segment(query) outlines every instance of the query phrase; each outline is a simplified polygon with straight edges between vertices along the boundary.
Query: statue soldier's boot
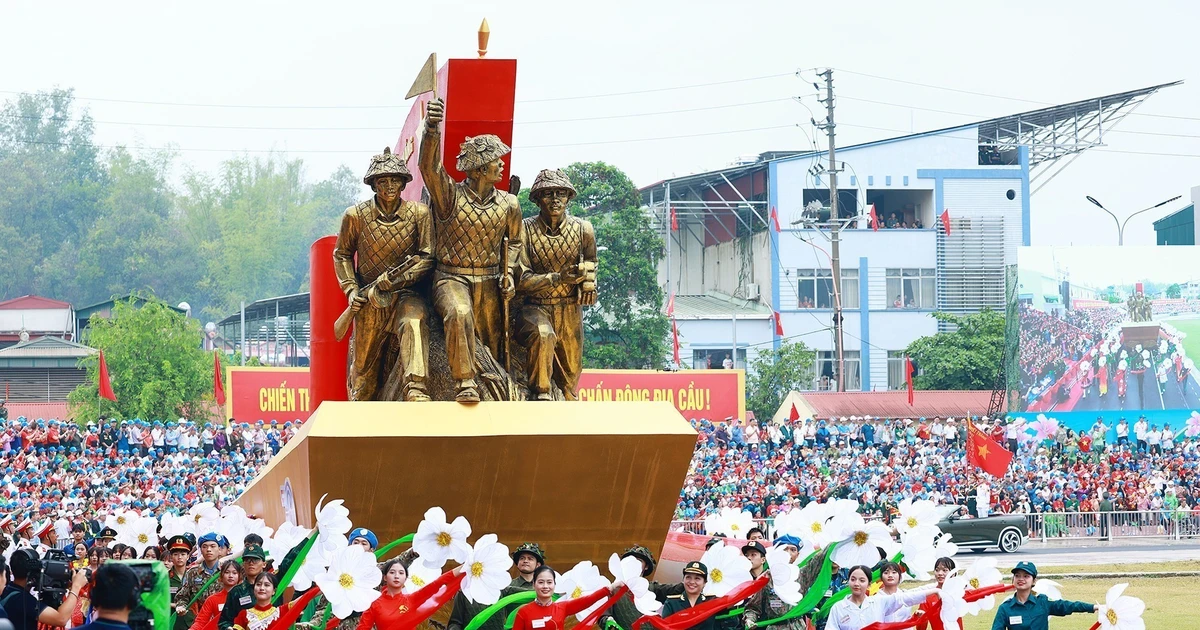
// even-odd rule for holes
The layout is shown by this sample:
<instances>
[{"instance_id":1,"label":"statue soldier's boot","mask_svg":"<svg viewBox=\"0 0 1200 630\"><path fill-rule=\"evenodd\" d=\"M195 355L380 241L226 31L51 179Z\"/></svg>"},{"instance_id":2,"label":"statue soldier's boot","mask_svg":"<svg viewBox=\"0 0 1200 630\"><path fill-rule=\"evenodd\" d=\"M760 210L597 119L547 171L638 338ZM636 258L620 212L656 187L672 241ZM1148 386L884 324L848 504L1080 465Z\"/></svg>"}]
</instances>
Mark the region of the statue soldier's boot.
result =
<instances>
[{"instance_id":1,"label":"statue soldier's boot","mask_svg":"<svg viewBox=\"0 0 1200 630\"><path fill-rule=\"evenodd\" d=\"M457 402L469 404L478 403L480 399L476 383L473 379L464 379L458 381L456 399Z\"/></svg>"},{"instance_id":2,"label":"statue soldier's boot","mask_svg":"<svg viewBox=\"0 0 1200 630\"><path fill-rule=\"evenodd\" d=\"M410 402L427 402L431 400L427 392L425 384L423 380L413 377L405 387L404 400Z\"/></svg>"}]
</instances>

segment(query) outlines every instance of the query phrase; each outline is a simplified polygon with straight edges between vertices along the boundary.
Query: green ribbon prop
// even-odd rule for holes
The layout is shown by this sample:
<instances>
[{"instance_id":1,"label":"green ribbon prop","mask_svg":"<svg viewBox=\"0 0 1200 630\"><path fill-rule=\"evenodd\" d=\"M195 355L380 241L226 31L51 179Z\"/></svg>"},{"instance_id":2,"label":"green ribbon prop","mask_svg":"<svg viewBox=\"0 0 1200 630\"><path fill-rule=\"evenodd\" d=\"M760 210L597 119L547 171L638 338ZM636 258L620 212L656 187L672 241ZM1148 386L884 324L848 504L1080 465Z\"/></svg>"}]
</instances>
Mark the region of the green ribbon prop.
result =
<instances>
[{"instance_id":1,"label":"green ribbon prop","mask_svg":"<svg viewBox=\"0 0 1200 630\"><path fill-rule=\"evenodd\" d=\"M606 621L605 626L605 630L625 630L620 624L610 617Z\"/></svg>"},{"instance_id":2,"label":"green ribbon prop","mask_svg":"<svg viewBox=\"0 0 1200 630\"><path fill-rule=\"evenodd\" d=\"M811 611L824 595L832 580L831 572L833 551L836 546L836 542L826 547L824 560L816 580L799 602L790 610L777 618L756 622L758 627L768 626L798 618ZM814 551L800 566L805 566L816 555Z\"/></svg>"},{"instance_id":3,"label":"green ribbon prop","mask_svg":"<svg viewBox=\"0 0 1200 630\"><path fill-rule=\"evenodd\" d=\"M817 614L817 618L822 618L827 617L833 605L849 596L851 592L850 587L844 587L830 597L821 607ZM872 571L871 582L881 579L881 570ZM891 561L899 563L903 556L903 552L897 554Z\"/></svg>"},{"instance_id":4,"label":"green ribbon prop","mask_svg":"<svg viewBox=\"0 0 1200 630\"><path fill-rule=\"evenodd\" d=\"M382 558L387 552L399 545L412 542L415 536L413 532L389 543L383 547L374 552L375 557L378 559Z\"/></svg>"},{"instance_id":5,"label":"green ribbon prop","mask_svg":"<svg viewBox=\"0 0 1200 630\"><path fill-rule=\"evenodd\" d=\"M717 620L721 620L730 618L735 617L744 613L745 609L743 606L739 608L732 609L724 614L718 615L714 618Z\"/></svg>"},{"instance_id":6,"label":"green ribbon prop","mask_svg":"<svg viewBox=\"0 0 1200 630\"><path fill-rule=\"evenodd\" d=\"M279 579L278 583L280 587L272 605L279 606L285 591L290 584L317 540L318 536L318 531L314 530L302 544L296 557L291 563L288 569Z\"/></svg>"},{"instance_id":7,"label":"green ribbon prop","mask_svg":"<svg viewBox=\"0 0 1200 630\"><path fill-rule=\"evenodd\" d=\"M316 630L323 630L327 627L329 622L332 615L332 604L326 600L326 604L327 603L324 615L320 624Z\"/></svg>"},{"instance_id":8,"label":"green ribbon prop","mask_svg":"<svg viewBox=\"0 0 1200 630\"><path fill-rule=\"evenodd\" d=\"M507 616L504 627L505 630L511 630L515 623L515 617L517 612L520 608L514 608L514 610ZM554 601L558 601L562 597L561 594L555 594L551 596Z\"/></svg>"},{"instance_id":9,"label":"green ribbon prop","mask_svg":"<svg viewBox=\"0 0 1200 630\"><path fill-rule=\"evenodd\" d=\"M477 630L489 619L497 612L501 610L508 605L516 603L524 604L535 599L536 595L532 590L528 591L522 591L502 598L494 604L489 606L473 617L464 630Z\"/></svg>"},{"instance_id":10,"label":"green ribbon prop","mask_svg":"<svg viewBox=\"0 0 1200 630\"><path fill-rule=\"evenodd\" d=\"M187 604L186 608L190 609L192 606L214 581L219 577L220 573L219 562L218 568L203 584L197 592ZM170 607L170 614L168 620L169 622L168 629L173 629L176 621L177 615L175 611L173 603Z\"/></svg>"}]
</instances>

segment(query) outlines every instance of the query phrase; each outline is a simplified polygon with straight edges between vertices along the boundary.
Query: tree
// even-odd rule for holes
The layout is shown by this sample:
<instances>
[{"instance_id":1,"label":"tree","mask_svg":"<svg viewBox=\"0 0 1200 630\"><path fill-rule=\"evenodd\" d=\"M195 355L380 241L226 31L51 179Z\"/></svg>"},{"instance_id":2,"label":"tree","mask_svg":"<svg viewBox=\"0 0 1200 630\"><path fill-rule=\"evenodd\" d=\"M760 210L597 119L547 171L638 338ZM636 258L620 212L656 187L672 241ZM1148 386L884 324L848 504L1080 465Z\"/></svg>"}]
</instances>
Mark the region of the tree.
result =
<instances>
[{"instance_id":1,"label":"tree","mask_svg":"<svg viewBox=\"0 0 1200 630\"><path fill-rule=\"evenodd\" d=\"M103 351L117 402L104 401L102 410L105 417L159 420L183 416L194 419L207 419L212 402L212 356L201 349L202 331L198 321L184 316L160 300L152 298L140 306L132 298L115 302L111 318L92 320L89 325L89 344ZM75 419L80 422L98 419L98 354L81 360L81 366L87 369L87 380L68 396Z\"/></svg>"},{"instance_id":2,"label":"tree","mask_svg":"<svg viewBox=\"0 0 1200 630\"><path fill-rule=\"evenodd\" d=\"M1167 287L1165 292L1167 298L1172 299L1178 299L1181 297L1182 289L1179 283L1173 283Z\"/></svg>"},{"instance_id":3,"label":"tree","mask_svg":"<svg viewBox=\"0 0 1200 630\"><path fill-rule=\"evenodd\" d=\"M587 215L639 207L641 198L637 188L625 173L618 168L603 162L576 162L562 169L576 188L578 193L569 210L578 215Z\"/></svg>"},{"instance_id":4,"label":"tree","mask_svg":"<svg viewBox=\"0 0 1200 630\"><path fill-rule=\"evenodd\" d=\"M916 363L920 373L914 380L914 388L925 390L991 390L994 386L997 373L1004 361L1005 319L1002 314L985 308L977 314L961 315L937 312L932 315L940 322L950 324L953 330L917 339L908 346L906 352Z\"/></svg>"},{"instance_id":5,"label":"tree","mask_svg":"<svg viewBox=\"0 0 1200 630\"><path fill-rule=\"evenodd\" d=\"M753 412L760 422L773 416L788 394L792 391L800 389L811 381L815 353L802 342L794 342L783 342L779 348L761 352L751 361L747 374L747 409Z\"/></svg>"}]
</instances>

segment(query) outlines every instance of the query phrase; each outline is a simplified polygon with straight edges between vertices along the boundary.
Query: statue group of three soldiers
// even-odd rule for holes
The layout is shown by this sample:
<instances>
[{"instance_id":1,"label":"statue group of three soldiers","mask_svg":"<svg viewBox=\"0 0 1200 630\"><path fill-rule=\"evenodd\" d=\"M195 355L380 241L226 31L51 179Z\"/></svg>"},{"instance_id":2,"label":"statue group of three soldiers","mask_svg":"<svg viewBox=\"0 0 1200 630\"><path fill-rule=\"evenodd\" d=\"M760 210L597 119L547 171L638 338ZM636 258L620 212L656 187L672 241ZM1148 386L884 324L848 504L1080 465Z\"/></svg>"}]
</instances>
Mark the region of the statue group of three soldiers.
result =
<instances>
[{"instance_id":1,"label":"statue group of three soldiers","mask_svg":"<svg viewBox=\"0 0 1200 630\"><path fill-rule=\"evenodd\" d=\"M456 183L443 168L439 147L444 104L436 99L428 104L418 161L431 206L401 199L399 194L413 178L402 157L387 150L373 158L364 180L375 196L348 209L343 216L334 256L335 272L354 310L353 358L349 367L348 385L350 400L378 400L389 371L401 370L401 397L407 401L428 401L429 306L423 291L432 286L432 307L443 326L448 363L457 401L468 404L480 401L475 344L483 343L496 359L508 350L508 301L520 296L513 339L524 352L529 399L550 400L554 383L568 400L574 400L582 362L582 307L596 303L596 242L591 223L566 212L577 192L561 170L541 170L529 193L541 212L523 221L517 197L494 186L503 179L504 157L511 150L494 134L467 137L457 157L456 167L467 179ZM389 357L398 355L395 365L389 364Z\"/></svg>"}]
</instances>

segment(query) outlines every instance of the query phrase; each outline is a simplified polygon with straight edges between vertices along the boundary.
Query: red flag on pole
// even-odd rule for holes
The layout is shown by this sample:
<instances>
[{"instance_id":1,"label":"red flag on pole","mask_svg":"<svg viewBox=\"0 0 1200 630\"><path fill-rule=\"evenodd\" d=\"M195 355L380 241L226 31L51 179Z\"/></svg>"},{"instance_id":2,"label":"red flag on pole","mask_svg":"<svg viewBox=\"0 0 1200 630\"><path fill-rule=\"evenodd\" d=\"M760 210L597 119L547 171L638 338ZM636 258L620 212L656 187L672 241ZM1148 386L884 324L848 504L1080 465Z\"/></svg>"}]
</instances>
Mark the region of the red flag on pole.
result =
<instances>
[{"instance_id":1,"label":"red flag on pole","mask_svg":"<svg viewBox=\"0 0 1200 630\"><path fill-rule=\"evenodd\" d=\"M773 205L770 209L770 219L772 223L772 227L775 232L781 232L780 222L779 221L778 214L775 207Z\"/></svg>"},{"instance_id":2,"label":"red flag on pole","mask_svg":"<svg viewBox=\"0 0 1200 630\"><path fill-rule=\"evenodd\" d=\"M672 328L673 348L673 360L677 365L681 365L680 356L680 348L679 335L676 321L673 317L671 323Z\"/></svg>"},{"instance_id":3,"label":"red flag on pole","mask_svg":"<svg viewBox=\"0 0 1200 630\"><path fill-rule=\"evenodd\" d=\"M794 421L800 419L800 414L794 402L791 407L788 419Z\"/></svg>"},{"instance_id":4,"label":"red flag on pole","mask_svg":"<svg viewBox=\"0 0 1200 630\"><path fill-rule=\"evenodd\" d=\"M100 397L116 402L117 398L112 388L108 371L103 351L99 351L99 367L98 392Z\"/></svg>"},{"instance_id":5,"label":"red flag on pole","mask_svg":"<svg viewBox=\"0 0 1200 630\"><path fill-rule=\"evenodd\" d=\"M225 405L226 399L225 393L222 381L221 367L218 352L214 352L214 361L213 388L214 398L218 405Z\"/></svg>"},{"instance_id":6,"label":"red flag on pole","mask_svg":"<svg viewBox=\"0 0 1200 630\"><path fill-rule=\"evenodd\" d=\"M968 433L967 456L970 465L980 468L994 477L1003 477L1011 462L1013 454L980 430L974 423L967 420Z\"/></svg>"},{"instance_id":7,"label":"red flag on pole","mask_svg":"<svg viewBox=\"0 0 1200 630\"><path fill-rule=\"evenodd\" d=\"M666 315L673 318L675 309L675 297L673 293L669 296L666 308Z\"/></svg>"},{"instance_id":8,"label":"red flag on pole","mask_svg":"<svg viewBox=\"0 0 1200 630\"><path fill-rule=\"evenodd\" d=\"M944 229L946 235L949 236L951 232L951 228L950 217L948 209L944 209L940 216L940 219Z\"/></svg>"},{"instance_id":9,"label":"red flag on pole","mask_svg":"<svg viewBox=\"0 0 1200 630\"><path fill-rule=\"evenodd\" d=\"M675 209L672 206L670 209L670 215L671 231L678 231L679 228Z\"/></svg>"},{"instance_id":10,"label":"red flag on pole","mask_svg":"<svg viewBox=\"0 0 1200 630\"><path fill-rule=\"evenodd\" d=\"M776 336L783 337L784 335L784 329L783 329L780 315L778 311L773 311L772 319L774 320L775 326L775 332Z\"/></svg>"},{"instance_id":11,"label":"red flag on pole","mask_svg":"<svg viewBox=\"0 0 1200 630\"><path fill-rule=\"evenodd\" d=\"M879 221L875 206L875 204L869 204L869 211L870 223L873 231L879 231Z\"/></svg>"},{"instance_id":12,"label":"red flag on pole","mask_svg":"<svg viewBox=\"0 0 1200 630\"><path fill-rule=\"evenodd\" d=\"M914 403L914 396L913 377L915 374L915 369L910 358L906 356L905 359L905 374L907 389L908 403L911 407Z\"/></svg>"}]
</instances>

